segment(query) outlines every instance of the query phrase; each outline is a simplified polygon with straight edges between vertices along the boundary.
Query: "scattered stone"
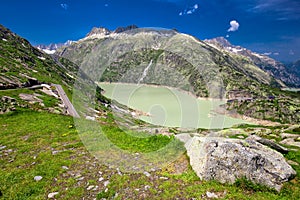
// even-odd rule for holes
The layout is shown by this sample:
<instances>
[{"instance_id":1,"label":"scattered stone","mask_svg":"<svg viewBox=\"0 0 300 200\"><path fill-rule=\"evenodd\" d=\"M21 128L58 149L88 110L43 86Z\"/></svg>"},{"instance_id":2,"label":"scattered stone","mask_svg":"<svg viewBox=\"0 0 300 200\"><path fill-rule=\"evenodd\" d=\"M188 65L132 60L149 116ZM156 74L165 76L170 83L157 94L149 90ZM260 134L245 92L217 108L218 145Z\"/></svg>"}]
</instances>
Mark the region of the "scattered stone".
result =
<instances>
[{"instance_id":1,"label":"scattered stone","mask_svg":"<svg viewBox=\"0 0 300 200\"><path fill-rule=\"evenodd\" d=\"M103 183L105 188L106 187L107 187L110 182L108 179L107 181L106 181Z\"/></svg>"},{"instance_id":2,"label":"scattered stone","mask_svg":"<svg viewBox=\"0 0 300 200\"><path fill-rule=\"evenodd\" d=\"M237 137L237 138L242 139L246 138L245 137L241 135L240 135L238 136Z\"/></svg>"},{"instance_id":3,"label":"scattered stone","mask_svg":"<svg viewBox=\"0 0 300 200\"><path fill-rule=\"evenodd\" d=\"M99 186L95 186L93 190L94 191L98 190Z\"/></svg>"},{"instance_id":4,"label":"scattered stone","mask_svg":"<svg viewBox=\"0 0 300 200\"><path fill-rule=\"evenodd\" d=\"M55 155L59 153L61 151L52 151L52 155Z\"/></svg>"},{"instance_id":5,"label":"scattered stone","mask_svg":"<svg viewBox=\"0 0 300 200\"><path fill-rule=\"evenodd\" d=\"M0 146L0 150L5 149L7 147L5 146Z\"/></svg>"},{"instance_id":6,"label":"scattered stone","mask_svg":"<svg viewBox=\"0 0 300 200\"><path fill-rule=\"evenodd\" d=\"M280 153L253 140L228 139L216 137L194 137L189 146L186 145L187 153L190 158L190 163L193 169L202 180L216 180L222 183L234 183L237 179L245 177L249 180L255 183L265 185L280 191L283 183L294 177L296 173L290 165L286 162L284 157Z\"/></svg>"},{"instance_id":7,"label":"scattered stone","mask_svg":"<svg viewBox=\"0 0 300 200\"><path fill-rule=\"evenodd\" d=\"M86 116L87 121L88 120L95 121L97 119L94 117L90 116Z\"/></svg>"},{"instance_id":8,"label":"scattered stone","mask_svg":"<svg viewBox=\"0 0 300 200\"><path fill-rule=\"evenodd\" d=\"M70 169L66 166L62 166L63 169L67 170Z\"/></svg>"},{"instance_id":9,"label":"scattered stone","mask_svg":"<svg viewBox=\"0 0 300 200\"><path fill-rule=\"evenodd\" d=\"M84 180L84 177L80 177L75 180L80 181Z\"/></svg>"},{"instance_id":10,"label":"scattered stone","mask_svg":"<svg viewBox=\"0 0 300 200\"><path fill-rule=\"evenodd\" d=\"M294 134L286 133L282 133L281 136L282 139L290 138L294 138L294 139L298 137L298 135Z\"/></svg>"},{"instance_id":11,"label":"scattered stone","mask_svg":"<svg viewBox=\"0 0 300 200\"><path fill-rule=\"evenodd\" d=\"M159 179L164 180L168 180L168 178L166 177L159 177Z\"/></svg>"},{"instance_id":12,"label":"scattered stone","mask_svg":"<svg viewBox=\"0 0 300 200\"><path fill-rule=\"evenodd\" d=\"M60 193L58 192L53 192L48 194L48 198L52 199L53 198Z\"/></svg>"},{"instance_id":13,"label":"scattered stone","mask_svg":"<svg viewBox=\"0 0 300 200\"><path fill-rule=\"evenodd\" d=\"M146 190L150 189L151 187L148 185L147 185L143 188Z\"/></svg>"},{"instance_id":14,"label":"scattered stone","mask_svg":"<svg viewBox=\"0 0 300 200\"><path fill-rule=\"evenodd\" d=\"M100 182L104 180L104 179L105 178L101 177L97 180Z\"/></svg>"},{"instance_id":15,"label":"scattered stone","mask_svg":"<svg viewBox=\"0 0 300 200\"><path fill-rule=\"evenodd\" d=\"M210 198L218 198L218 197L215 193L207 191L206 194L207 197Z\"/></svg>"},{"instance_id":16,"label":"scattered stone","mask_svg":"<svg viewBox=\"0 0 300 200\"><path fill-rule=\"evenodd\" d=\"M293 138L287 138L285 139L279 143L284 144L292 146L295 146L300 148L300 142L295 142Z\"/></svg>"},{"instance_id":17,"label":"scattered stone","mask_svg":"<svg viewBox=\"0 0 300 200\"><path fill-rule=\"evenodd\" d=\"M96 187L93 185L90 185L90 187L89 185L87 189L88 191L94 189Z\"/></svg>"},{"instance_id":18,"label":"scattered stone","mask_svg":"<svg viewBox=\"0 0 300 200\"><path fill-rule=\"evenodd\" d=\"M42 180L43 177L41 176L35 176L34 179L36 181L38 181Z\"/></svg>"},{"instance_id":19,"label":"scattered stone","mask_svg":"<svg viewBox=\"0 0 300 200\"><path fill-rule=\"evenodd\" d=\"M155 172L157 170L155 168L151 168L150 171Z\"/></svg>"},{"instance_id":20,"label":"scattered stone","mask_svg":"<svg viewBox=\"0 0 300 200\"><path fill-rule=\"evenodd\" d=\"M152 175L148 172L146 170L143 174L148 177L150 177Z\"/></svg>"}]
</instances>

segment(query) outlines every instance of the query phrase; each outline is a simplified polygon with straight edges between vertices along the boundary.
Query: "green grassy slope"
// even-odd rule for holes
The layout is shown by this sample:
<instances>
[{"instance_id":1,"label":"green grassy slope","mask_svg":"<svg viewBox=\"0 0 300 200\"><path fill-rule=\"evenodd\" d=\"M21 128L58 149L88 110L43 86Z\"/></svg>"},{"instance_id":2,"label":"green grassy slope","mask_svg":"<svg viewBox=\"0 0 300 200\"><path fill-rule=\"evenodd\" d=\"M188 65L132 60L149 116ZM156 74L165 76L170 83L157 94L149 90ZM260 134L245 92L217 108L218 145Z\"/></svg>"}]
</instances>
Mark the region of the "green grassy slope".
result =
<instances>
[{"instance_id":1,"label":"green grassy slope","mask_svg":"<svg viewBox=\"0 0 300 200\"><path fill-rule=\"evenodd\" d=\"M205 198L207 191L213 192L223 199L300 199L300 186L299 182L300 166L294 166L298 174L296 178L285 184L280 194L261 186L254 185L244 180L240 180L232 185L221 184L213 181L201 181L186 163L187 159L185 155L164 169L151 173L150 177L137 173L120 173L103 165L87 151L81 141L77 131L74 127L73 121L71 117L40 112L26 111L0 115L0 183L1 199L9 200L24 199L45 199L50 192L60 192L55 198L60 199L91 199L95 198L136 199L189 199L193 198L198 199ZM289 153L286 157L300 163L300 156L299 151ZM132 143L128 142L126 147L135 146L133 150L147 145L147 143ZM35 176L43 176L42 180L38 181L33 180ZM92 184L96 189L86 190ZM181 166L180 172L175 173L179 166ZM117 133L115 128L110 131ZM103 183L108 181L106 187ZM129 140L124 140L124 144Z\"/></svg>"}]
</instances>

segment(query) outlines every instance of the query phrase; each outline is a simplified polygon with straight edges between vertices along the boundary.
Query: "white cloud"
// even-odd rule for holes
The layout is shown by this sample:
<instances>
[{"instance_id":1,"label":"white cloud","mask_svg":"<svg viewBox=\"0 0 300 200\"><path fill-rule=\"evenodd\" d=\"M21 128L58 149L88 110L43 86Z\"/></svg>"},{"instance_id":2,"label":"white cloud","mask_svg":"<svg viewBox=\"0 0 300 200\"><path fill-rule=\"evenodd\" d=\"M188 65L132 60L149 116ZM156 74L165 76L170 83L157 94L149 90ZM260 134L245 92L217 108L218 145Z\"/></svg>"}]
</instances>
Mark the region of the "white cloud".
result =
<instances>
[{"instance_id":1,"label":"white cloud","mask_svg":"<svg viewBox=\"0 0 300 200\"><path fill-rule=\"evenodd\" d=\"M106 4L103 6L107 7L110 5Z\"/></svg>"},{"instance_id":2,"label":"white cloud","mask_svg":"<svg viewBox=\"0 0 300 200\"><path fill-rule=\"evenodd\" d=\"M197 10L199 7L199 5L197 4L192 5L194 6L187 8L189 9L185 9L185 10L180 12L179 15L180 16L184 15L188 15L192 14L197 11Z\"/></svg>"},{"instance_id":3,"label":"white cloud","mask_svg":"<svg viewBox=\"0 0 300 200\"><path fill-rule=\"evenodd\" d=\"M229 38L231 36L228 34L227 33L226 38Z\"/></svg>"},{"instance_id":4,"label":"white cloud","mask_svg":"<svg viewBox=\"0 0 300 200\"><path fill-rule=\"evenodd\" d=\"M295 54L293 50L290 50L289 53L289 55L294 55Z\"/></svg>"},{"instance_id":5,"label":"white cloud","mask_svg":"<svg viewBox=\"0 0 300 200\"><path fill-rule=\"evenodd\" d=\"M233 32L238 30L240 25L239 24L236 20L232 20L231 22L230 20L230 29L229 27L228 32Z\"/></svg>"},{"instance_id":6,"label":"white cloud","mask_svg":"<svg viewBox=\"0 0 300 200\"><path fill-rule=\"evenodd\" d=\"M69 6L67 5L69 4L64 3L59 5L65 10L67 10Z\"/></svg>"},{"instance_id":7,"label":"white cloud","mask_svg":"<svg viewBox=\"0 0 300 200\"><path fill-rule=\"evenodd\" d=\"M279 54L280 53L277 52L273 53L273 55L278 56Z\"/></svg>"}]
</instances>

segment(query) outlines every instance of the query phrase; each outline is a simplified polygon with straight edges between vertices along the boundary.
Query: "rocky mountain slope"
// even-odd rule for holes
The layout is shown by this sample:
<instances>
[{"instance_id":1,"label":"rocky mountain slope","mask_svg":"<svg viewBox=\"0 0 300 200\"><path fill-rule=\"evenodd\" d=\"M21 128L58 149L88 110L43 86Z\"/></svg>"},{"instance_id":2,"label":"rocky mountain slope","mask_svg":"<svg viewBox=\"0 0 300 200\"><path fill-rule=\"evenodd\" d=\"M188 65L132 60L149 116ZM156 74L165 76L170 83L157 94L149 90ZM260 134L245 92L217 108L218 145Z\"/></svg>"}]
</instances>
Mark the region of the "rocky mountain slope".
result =
<instances>
[{"instance_id":1,"label":"rocky mountain slope","mask_svg":"<svg viewBox=\"0 0 300 200\"><path fill-rule=\"evenodd\" d=\"M1 50L0 59L0 89L9 89L27 87L35 85L42 83L60 83L70 87L74 81L75 73L77 73L78 67L70 62L69 61L69 65L62 65L60 61L64 62L65 59L55 60L49 55L41 51L34 47L26 40L20 37L6 28L0 25L0 52Z\"/></svg>"},{"instance_id":2,"label":"rocky mountain slope","mask_svg":"<svg viewBox=\"0 0 300 200\"><path fill-rule=\"evenodd\" d=\"M228 106L227 109L240 111L238 112L242 114L247 113L249 116L262 119L269 119L282 122L298 122L300 118L298 102L299 98L290 98L291 104L282 103L283 107L279 109L283 111L278 112L277 106L276 102L271 102L272 106L270 111L263 115L253 114L262 109L260 101L269 101L269 98L284 98L283 102L288 101L290 95L280 91L279 87L286 87L285 82L290 83L286 80L298 81L292 74L288 74L286 70L280 71L284 66L279 64L270 71L265 67L261 67L259 64L276 62L270 58L262 57L240 47L233 47L227 40L202 41L189 35L184 34L171 30L140 29L135 28L121 33L111 32L104 28L94 29L86 37L76 42L69 46L57 50L56 55L66 58L79 65L82 70L95 81L103 81L122 82L139 84L142 83L149 84L164 85L179 88L190 92L199 97L225 97L231 100L237 100L239 106L246 100L246 105L251 104L251 107L237 106L236 104ZM252 58L233 52L244 52L254 57ZM284 120L285 116L291 116ZM254 63L254 58L257 58Z\"/></svg>"},{"instance_id":3,"label":"rocky mountain slope","mask_svg":"<svg viewBox=\"0 0 300 200\"><path fill-rule=\"evenodd\" d=\"M71 106L64 105L63 98L59 96L56 84L61 85L66 93L71 99L73 90L73 85L76 79L80 86L93 85L88 78L81 72L76 64L64 58L53 55L49 55L39 49L32 46L27 40L22 38L8 29L1 25L0 26L0 89L1 93L0 100L0 113L5 113L13 110L27 108L35 110L47 110L56 113L60 113L69 114L65 111ZM107 103L107 100L98 91L96 101L97 99Z\"/></svg>"},{"instance_id":4,"label":"rocky mountain slope","mask_svg":"<svg viewBox=\"0 0 300 200\"><path fill-rule=\"evenodd\" d=\"M214 39L204 40L204 41L209 44L221 51L224 51L231 54L233 56L239 55L244 57L244 58L248 59L248 62L252 63L268 73L277 79L280 80L287 85L295 87L300 87L300 78L299 74L294 73L287 67L284 64L277 61L265 55L258 54L240 46L237 46L233 45L227 40L223 37L219 37Z\"/></svg>"},{"instance_id":5,"label":"rocky mountain slope","mask_svg":"<svg viewBox=\"0 0 300 200\"><path fill-rule=\"evenodd\" d=\"M94 29L83 39L69 46L59 49L56 54L60 56L68 59L81 66L92 54L105 53L108 55L114 53L109 51L123 51L123 54L118 56L112 55L115 59L107 66L100 66L105 70L102 75L102 80L107 81L110 79L113 81L120 81L121 76L125 73L131 73L125 82L136 82L149 63L152 62L149 72L143 80L143 83L163 84L171 86L182 85L191 85L193 92L199 96L208 96L208 85L211 83L209 79L217 75L223 82L226 91L233 90L243 90L254 91L250 88L257 88L262 84L272 86L279 86L283 84L252 63L245 61L241 63L240 60L230 55L226 55L222 52L193 37L170 30L151 30L135 29L135 31L124 32L118 33L114 32L110 33L104 28L98 28L98 32ZM121 45L125 39L129 42L134 41L127 46ZM86 66L87 71L96 66ZM110 49L102 50L111 45ZM178 77L185 80L179 81ZM184 43L188 45L181 45Z\"/></svg>"}]
</instances>

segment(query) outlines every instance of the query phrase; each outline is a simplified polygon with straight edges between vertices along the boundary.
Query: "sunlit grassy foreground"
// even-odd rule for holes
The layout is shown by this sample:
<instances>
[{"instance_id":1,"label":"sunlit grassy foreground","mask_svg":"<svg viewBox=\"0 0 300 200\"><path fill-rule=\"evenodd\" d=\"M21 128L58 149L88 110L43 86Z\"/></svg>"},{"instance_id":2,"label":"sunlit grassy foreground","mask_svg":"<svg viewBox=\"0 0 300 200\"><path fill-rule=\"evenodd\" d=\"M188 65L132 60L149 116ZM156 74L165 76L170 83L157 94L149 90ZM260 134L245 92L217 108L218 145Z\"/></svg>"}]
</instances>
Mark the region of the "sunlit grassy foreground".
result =
<instances>
[{"instance_id":1,"label":"sunlit grassy foreground","mask_svg":"<svg viewBox=\"0 0 300 200\"><path fill-rule=\"evenodd\" d=\"M212 181L207 182L201 181L188 166L181 174L173 174L177 165L187 159L184 155L172 164L161 170L154 172L148 177L141 173L119 173L114 169L108 168L90 154L80 140L79 134L74 126L73 119L67 116L57 115L43 112L22 111L9 114L0 115L0 167L0 188L2 195L0 199L45 199L50 192L59 192L55 199L78 199L99 197L122 199L189 199L193 198L200 199L205 196L207 191L213 192L226 199L300 199L300 189L299 178L300 170L299 166L294 166L298 174L295 180L285 185L281 193L277 193L260 186L254 185L244 180L239 181L233 185L225 185ZM109 138L120 147L134 153L152 151L175 139L161 136L145 139L138 139L124 135L120 129L107 124L104 128ZM299 152L293 152L288 154L289 159L300 162L300 156ZM87 190L89 185L99 186L96 190ZM34 176L43 176L42 180L38 181L34 180ZM108 184L104 185L105 180L109 180ZM79 177L84 177L81 181Z\"/></svg>"}]
</instances>

